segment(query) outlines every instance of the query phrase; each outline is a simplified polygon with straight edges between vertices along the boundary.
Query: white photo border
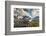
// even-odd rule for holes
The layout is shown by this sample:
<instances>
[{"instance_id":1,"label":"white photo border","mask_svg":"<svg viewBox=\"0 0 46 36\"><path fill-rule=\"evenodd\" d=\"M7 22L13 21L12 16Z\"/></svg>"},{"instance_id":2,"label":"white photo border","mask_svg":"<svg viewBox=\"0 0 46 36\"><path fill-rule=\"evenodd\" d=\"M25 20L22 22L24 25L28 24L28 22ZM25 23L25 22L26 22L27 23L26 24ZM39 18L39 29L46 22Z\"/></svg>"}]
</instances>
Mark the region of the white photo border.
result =
<instances>
[{"instance_id":1,"label":"white photo border","mask_svg":"<svg viewBox=\"0 0 46 36\"><path fill-rule=\"evenodd\" d=\"M17 5L11 5L11 30L9 31L13 32L16 31L14 32L19 31L31 31L38 30L42 30L42 6L29 6ZM39 27L24 27L18 28L14 28L14 22L13 24L14 19L13 15L14 17L14 12L13 14L14 10L13 12L14 8L31 8L35 9L39 8L40 9L39 18Z\"/></svg>"}]
</instances>

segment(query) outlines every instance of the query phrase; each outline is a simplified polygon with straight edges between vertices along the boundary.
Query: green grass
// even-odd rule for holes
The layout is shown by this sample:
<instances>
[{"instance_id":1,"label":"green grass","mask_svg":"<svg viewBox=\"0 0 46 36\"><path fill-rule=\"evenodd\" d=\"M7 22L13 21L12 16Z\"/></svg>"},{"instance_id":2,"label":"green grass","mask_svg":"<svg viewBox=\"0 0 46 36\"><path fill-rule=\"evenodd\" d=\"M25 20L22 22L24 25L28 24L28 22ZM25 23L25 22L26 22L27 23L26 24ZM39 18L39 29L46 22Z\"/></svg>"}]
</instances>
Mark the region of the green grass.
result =
<instances>
[{"instance_id":1,"label":"green grass","mask_svg":"<svg viewBox=\"0 0 46 36\"><path fill-rule=\"evenodd\" d=\"M39 25L39 20L33 20L31 23L31 27L38 27Z\"/></svg>"}]
</instances>

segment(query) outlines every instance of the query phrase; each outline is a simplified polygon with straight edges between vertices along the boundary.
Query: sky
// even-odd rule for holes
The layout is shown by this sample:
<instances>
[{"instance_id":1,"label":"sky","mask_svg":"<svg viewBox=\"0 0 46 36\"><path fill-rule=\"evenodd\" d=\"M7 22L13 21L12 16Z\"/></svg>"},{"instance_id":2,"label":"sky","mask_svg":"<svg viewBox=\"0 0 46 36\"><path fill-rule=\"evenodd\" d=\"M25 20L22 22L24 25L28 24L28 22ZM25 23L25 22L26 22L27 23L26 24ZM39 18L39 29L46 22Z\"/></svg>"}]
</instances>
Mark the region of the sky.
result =
<instances>
[{"instance_id":1,"label":"sky","mask_svg":"<svg viewBox=\"0 0 46 36\"><path fill-rule=\"evenodd\" d=\"M24 16L24 15L28 16L32 18L36 18L34 17L39 16L39 13L37 9L36 10L34 9L29 9L27 8L28 11L24 11L24 9L22 8L18 8L17 12L21 15Z\"/></svg>"},{"instance_id":2,"label":"sky","mask_svg":"<svg viewBox=\"0 0 46 36\"><path fill-rule=\"evenodd\" d=\"M34 17L39 16L39 11L37 14L37 10L29 9L28 8L27 16L31 17L30 16L32 17L30 18L36 18Z\"/></svg>"}]
</instances>

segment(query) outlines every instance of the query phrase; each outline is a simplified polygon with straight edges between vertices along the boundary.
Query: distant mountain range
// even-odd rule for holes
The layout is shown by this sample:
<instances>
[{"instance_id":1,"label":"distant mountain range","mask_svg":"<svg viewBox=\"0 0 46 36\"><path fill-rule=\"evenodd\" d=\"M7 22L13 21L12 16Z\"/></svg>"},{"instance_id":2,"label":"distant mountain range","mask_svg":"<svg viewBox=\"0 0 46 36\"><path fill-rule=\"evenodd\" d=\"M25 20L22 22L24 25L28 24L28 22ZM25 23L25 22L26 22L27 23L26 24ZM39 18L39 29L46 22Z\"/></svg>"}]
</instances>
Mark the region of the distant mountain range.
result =
<instances>
[{"instance_id":1,"label":"distant mountain range","mask_svg":"<svg viewBox=\"0 0 46 36\"><path fill-rule=\"evenodd\" d=\"M39 18L39 16L35 16L37 17L33 18L33 20L38 20Z\"/></svg>"},{"instance_id":2,"label":"distant mountain range","mask_svg":"<svg viewBox=\"0 0 46 36\"><path fill-rule=\"evenodd\" d=\"M28 16L24 16L23 19L23 20L27 21L32 20L39 20L39 16L37 16L33 18L32 18Z\"/></svg>"}]
</instances>

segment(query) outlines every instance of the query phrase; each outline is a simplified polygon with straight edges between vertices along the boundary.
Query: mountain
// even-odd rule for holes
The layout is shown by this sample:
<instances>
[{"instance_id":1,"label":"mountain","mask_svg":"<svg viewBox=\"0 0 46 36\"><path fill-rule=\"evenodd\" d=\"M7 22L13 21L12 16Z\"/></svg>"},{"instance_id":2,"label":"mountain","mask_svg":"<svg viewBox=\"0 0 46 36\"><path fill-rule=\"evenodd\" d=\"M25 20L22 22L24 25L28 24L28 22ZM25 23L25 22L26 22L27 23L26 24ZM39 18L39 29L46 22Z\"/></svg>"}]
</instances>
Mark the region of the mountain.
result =
<instances>
[{"instance_id":1,"label":"mountain","mask_svg":"<svg viewBox=\"0 0 46 36\"><path fill-rule=\"evenodd\" d=\"M23 20L24 20L28 21L32 18L28 16L23 16Z\"/></svg>"},{"instance_id":2,"label":"mountain","mask_svg":"<svg viewBox=\"0 0 46 36\"><path fill-rule=\"evenodd\" d=\"M39 20L39 16L35 16L37 17L33 18L33 20Z\"/></svg>"}]
</instances>

